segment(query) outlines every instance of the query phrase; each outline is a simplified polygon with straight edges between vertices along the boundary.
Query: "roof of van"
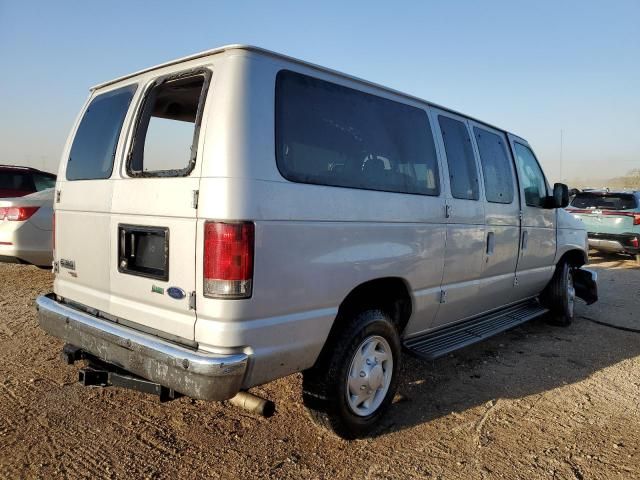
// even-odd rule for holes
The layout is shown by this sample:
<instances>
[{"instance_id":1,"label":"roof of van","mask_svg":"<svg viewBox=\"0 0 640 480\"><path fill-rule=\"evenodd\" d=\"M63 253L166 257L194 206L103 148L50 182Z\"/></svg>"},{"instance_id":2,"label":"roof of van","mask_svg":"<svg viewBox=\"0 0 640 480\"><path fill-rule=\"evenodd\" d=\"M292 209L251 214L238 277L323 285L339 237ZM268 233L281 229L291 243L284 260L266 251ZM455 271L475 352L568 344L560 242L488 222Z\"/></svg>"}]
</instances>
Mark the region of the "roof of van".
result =
<instances>
[{"instance_id":1,"label":"roof of van","mask_svg":"<svg viewBox=\"0 0 640 480\"><path fill-rule=\"evenodd\" d=\"M94 86L90 90L95 90L148 72L168 66L174 65L198 58L209 56L232 50L243 50L277 58L336 75L401 96L430 105L437 108L459 115L504 132L507 132L523 140L522 138L502 128L495 126L484 121L454 110L434 103L413 95L403 92L342 72L266 49L250 45L242 44L230 44L190 55L137 71Z\"/></svg>"}]
</instances>

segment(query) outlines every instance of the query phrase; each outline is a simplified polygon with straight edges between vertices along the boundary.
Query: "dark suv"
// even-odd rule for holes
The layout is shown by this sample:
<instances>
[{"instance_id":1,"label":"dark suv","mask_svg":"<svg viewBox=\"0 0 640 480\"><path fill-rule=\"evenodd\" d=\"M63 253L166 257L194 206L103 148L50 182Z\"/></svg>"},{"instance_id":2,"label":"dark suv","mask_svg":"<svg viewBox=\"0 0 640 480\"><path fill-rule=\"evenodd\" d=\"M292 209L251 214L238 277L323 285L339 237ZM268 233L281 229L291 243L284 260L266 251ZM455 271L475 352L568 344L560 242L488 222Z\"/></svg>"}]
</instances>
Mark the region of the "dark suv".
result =
<instances>
[{"instance_id":1,"label":"dark suv","mask_svg":"<svg viewBox=\"0 0 640 480\"><path fill-rule=\"evenodd\" d=\"M50 188L55 187L56 176L52 174L28 167L24 167L5 165L0 165L0 198L19 197Z\"/></svg>"}]
</instances>

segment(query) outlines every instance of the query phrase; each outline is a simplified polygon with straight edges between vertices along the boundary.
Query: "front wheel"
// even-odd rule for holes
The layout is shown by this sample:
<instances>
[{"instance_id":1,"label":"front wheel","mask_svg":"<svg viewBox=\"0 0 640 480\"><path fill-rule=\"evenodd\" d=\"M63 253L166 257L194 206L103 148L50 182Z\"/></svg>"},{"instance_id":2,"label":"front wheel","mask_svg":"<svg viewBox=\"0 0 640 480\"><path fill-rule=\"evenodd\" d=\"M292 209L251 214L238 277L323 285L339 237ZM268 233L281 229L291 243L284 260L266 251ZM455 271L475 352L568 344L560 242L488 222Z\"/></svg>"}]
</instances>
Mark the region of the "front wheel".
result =
<instances>
[{"instance_id":1,"label":"front wheel","mask_svg":"<svg viewBox=\"0 0 640 480\"><path fill-rule=\"evenodd\" d=\"M575 315L574 311L576 295L573 276L573 268L568 262L563 262L557 266L553 277L542 296L542 302L550 311L550 319L552 323L562 326L568 326L573 322Z\"/></svg>"},{"instance_id":2,"label":"front wheel","mask_svg":"<svg viewBox=\"0 0 640 480\"><path fill-rule=\"evenodd\" d=\"M391 403L396 392L401 350L399 335L387 314L380 310L375 309L356 314L351 319L343 318L336 321L347 322L334 333L325 346L315 366L303 373L303 399L312 419L317 423L332 430L342 438L349 439L367 436L377 427L381 418Z\"/></svg>"}]
</instances>

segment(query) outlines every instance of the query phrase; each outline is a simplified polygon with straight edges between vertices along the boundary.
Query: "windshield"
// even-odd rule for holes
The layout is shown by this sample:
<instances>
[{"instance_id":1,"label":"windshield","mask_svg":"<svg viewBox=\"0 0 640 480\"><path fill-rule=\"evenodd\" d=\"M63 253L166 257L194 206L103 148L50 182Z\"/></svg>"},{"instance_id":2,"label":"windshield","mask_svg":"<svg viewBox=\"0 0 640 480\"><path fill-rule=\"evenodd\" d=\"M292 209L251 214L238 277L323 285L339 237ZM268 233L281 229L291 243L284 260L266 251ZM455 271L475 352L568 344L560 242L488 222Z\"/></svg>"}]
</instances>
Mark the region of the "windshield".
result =
<instances>
[{"instance_id":1,"label":"windshield","mask_svg":"<svg viewBox=\"0 0 640 480\"><path fill-rule=\"evenodd\" d=\"M602 193L597 192L593 193L586 193L578 193L572 201L570 206L575 208L584 209L615 210L631 210L637 208L637 202L633 194L624 194Z\"/></svg>"}]
</instances>

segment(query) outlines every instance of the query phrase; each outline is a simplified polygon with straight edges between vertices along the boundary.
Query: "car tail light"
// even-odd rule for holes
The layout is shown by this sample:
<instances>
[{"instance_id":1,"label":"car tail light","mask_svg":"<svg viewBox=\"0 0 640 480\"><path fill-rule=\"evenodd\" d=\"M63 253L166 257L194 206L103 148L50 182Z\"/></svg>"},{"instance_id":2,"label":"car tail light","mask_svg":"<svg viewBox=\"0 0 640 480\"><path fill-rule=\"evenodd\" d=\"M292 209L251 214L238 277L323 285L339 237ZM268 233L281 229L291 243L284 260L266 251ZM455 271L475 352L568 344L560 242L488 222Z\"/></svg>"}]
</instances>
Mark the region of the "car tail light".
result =
<instances>
[{"instance_id":1,"label":"car tail light","mask_svg":"<svg viewBox=\"0 0 640 480\"><path fill-rule=\"evenodd\" d=\"M640 225L640 213L637 213L633 215L633 224L636 225Z\"/></svg>"},{"instance_id":2,"label":"car tail light","mask_svg":"<svg viewBox=\"0 0 640 480\"><path fill-rule=\"evenodd\" d=\"M30 218L40 207L2 207L0 210L0 220L17 221L24 221Z\"/></svg>"},{"instance_id":3,"label":"car tail light","mask_svg":"<svg viewBox=\"0 0 640 480\"><path fill-rule=\"evenodd\" d=\"M206 222L204 232L204 253L203 264L204 282L204 295L208 297L221 298L247 298L251 296L252 292L254 245L254 223L239 223Z\"/></svg>"},{"instance_id":4,"label":"car tail light","mask_svg":"<svg viewBox=\"0 0 640 480\"><path fill-rule=\"evenodd\" d=\"M639 247L640 243L638 239L638 237L635 237L631 239L631 243L630 241L632 247L637 248Z\"/></svg>"}]
</instances>

